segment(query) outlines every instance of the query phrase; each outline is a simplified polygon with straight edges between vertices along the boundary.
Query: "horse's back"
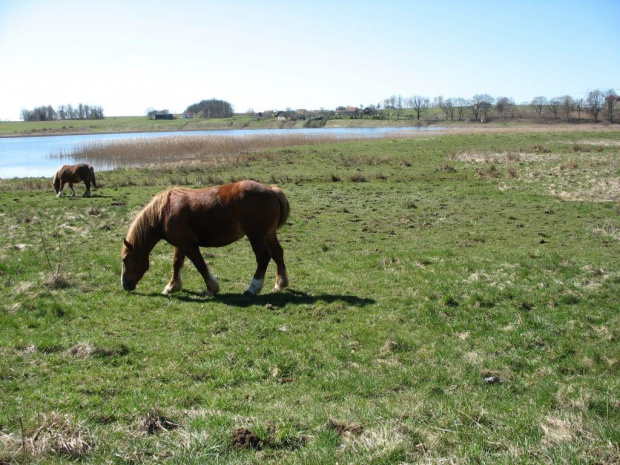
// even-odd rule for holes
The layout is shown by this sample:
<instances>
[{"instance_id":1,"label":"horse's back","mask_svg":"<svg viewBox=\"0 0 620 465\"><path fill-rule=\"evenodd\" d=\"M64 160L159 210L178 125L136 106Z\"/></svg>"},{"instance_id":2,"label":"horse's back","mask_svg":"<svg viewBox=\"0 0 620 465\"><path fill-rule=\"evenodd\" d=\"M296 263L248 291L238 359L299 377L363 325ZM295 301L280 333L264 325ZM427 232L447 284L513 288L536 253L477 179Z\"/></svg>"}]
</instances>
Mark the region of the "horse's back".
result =
<instances>
[{"instance_id":1,"label":"horse's back","mask_svg":"<svg viewBox=\"0 0 620 465\"><path fill-rule=\"evenodd\" d=\"M64 165L58 170L57 175L60 179L66 182L77 182L86 180L90 180L91 176L91 166L87 164L81 163L83 164L69 165Z\"/></svg>"},{"instance_id":2,"label":"horse's back","mask_svg":"<svg viewBox=\"0 0 620 465\"><path fill-rule=\"evenodd\" d=\"M196 241L202 246L212 246L217 247L230 244L243 237L266 236L279 228L281 213L280 201L271 189L255 181L240 181L235 183L204 189L174 189L170 191L169 200L168 216L165 222L165 234L170 243L180 242L183 237Z\"/></svg>"}]
</instances>

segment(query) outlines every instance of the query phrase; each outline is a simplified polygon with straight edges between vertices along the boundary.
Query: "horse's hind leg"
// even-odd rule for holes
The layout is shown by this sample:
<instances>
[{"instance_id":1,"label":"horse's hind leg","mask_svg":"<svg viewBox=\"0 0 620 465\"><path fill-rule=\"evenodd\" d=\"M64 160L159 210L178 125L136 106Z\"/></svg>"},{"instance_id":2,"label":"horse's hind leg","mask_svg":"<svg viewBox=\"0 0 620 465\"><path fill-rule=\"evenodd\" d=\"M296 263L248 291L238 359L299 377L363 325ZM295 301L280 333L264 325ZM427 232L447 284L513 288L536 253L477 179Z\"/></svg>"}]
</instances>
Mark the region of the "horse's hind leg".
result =
<instances>
[{"instance_id":1,"label":"horse's hind leg","mask_svg":"<svg viewBox=\"0 0 620 465\"><path fill-rule=\"evenodd\" d=\"M289 282L283 256L283 250L278 241L276 234L274 232L273 236L268 238L267 241L272 257L276 264L277 269L276 272L276 280L274 290L280 292L289 285Z\"/></svg>"},{"instance_id":2,"label":"horse's hind leg","mask_svg":"<svg viewBox=\"0 0 620 465\"><path fill-rule=\"evenodd\" d=\"M202 276L204 280L207 287L206 295L211 296L216 295L219 291L220 287L218 282L215 278L209 271L207 266L202 256L198 247L185 250L185 254L192 262L196 267Z\"/></svg>"},{"instance_id":3,"label":"horse's hind leg","mask_svg":"<svg viewBox=\"0 0 620 465\"><path fill-rule=\"evenodd\" d=\"M86 190L84 194L83 193L83 197L90 197L91 195L91 186L90 181L86 180L84 181L86 188Z\"/></svg>"},{"instance_id":4,"label":"horse's hind leg","mask_svg":"<svg viewBox=\"0 0 620 465\"><path fill-rule=\"evenodd\" d=\"M246 295L252 295L250 296L258 295L261 291L264 285L264 279L267 267L271 258L271 253L265 240L261 239L249 238L256 257L257 267L253 278L248 288L245 292Z\"/></svg>"},{"instance_id":5,"label":"horse's hind leg","mask_svg":"<svg viewBox=\"0 0 620 465\"><path fill-rule=\"evenodd\" d=\"M173 273L170 281L163 290L162 294L167 295L182 290L182 270L184 263L185 256L178 247L174 247L173 266Z\"/></svg>"}]
</instances>

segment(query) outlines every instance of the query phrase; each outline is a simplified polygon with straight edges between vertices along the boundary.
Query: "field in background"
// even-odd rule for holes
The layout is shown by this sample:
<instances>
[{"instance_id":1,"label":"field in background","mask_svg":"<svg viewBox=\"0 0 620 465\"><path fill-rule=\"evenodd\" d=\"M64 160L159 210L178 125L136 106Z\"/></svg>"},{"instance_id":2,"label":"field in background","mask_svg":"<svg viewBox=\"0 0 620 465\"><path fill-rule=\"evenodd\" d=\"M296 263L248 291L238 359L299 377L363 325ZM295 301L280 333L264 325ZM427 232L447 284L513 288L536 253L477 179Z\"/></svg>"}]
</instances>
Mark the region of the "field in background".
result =
<instances>
[{"instance_id":1,"label":"field in background","mask_svg":"<svg viewBox=\"0 0 620 465\"><path fill-rule=\"evenodd\" d=\"M47 180L25 179L0 181L0 459L0 463L59 463L80 460L85 463L427 463L616 463L620 458L620 317L617 303L620 299L620 133L616 131L542 132L524 130L449 134L258 150L222 157L206 154L193 160L141 169L119 169L97 175L101 188L89 199L55 198ZM131 220L152 195L170 185L205 186L246 178L283 186L293 211L280 235L291 280L290 291L247 299L241 296L253 274L254 258L246 239L227 248L203 250L222 287L221 296L203 298L204 285L196 270L187 264L184 291L169 298L160 295L171 273L172 247L161 242L152 253L150 269L134 293L123 292L120 285L120 244ZM272 263L267 279L275 279Z\"/></svg>"},{"instance_id":2,"label":"field in background","mask_svg":"<svg viewBox=\"0 0 620 465\"><path fill-rule=\"evenodd\" d=\"M0 122L0 137L102 133L145 132L240 129L264 129L318 127L389 127L434 126L459 127L471 125L485 127L507 127L542 124L548 127L565 124L563 119L556 119L546 116L541 119L536 117L529 106L519 106L514 117L492 115L484 125L466 119L465 121L447 120L439 108L430 108L424 118L417 120L413 109L391 110L379 119L367 118L353 118L325 112L325 119L311 121L304 119L280 121L275 117L258 117L249 115L237 114L230 118L186 119L180 118L172 120L151 120L143 116L116 116L98 120L65 120L41 122ZM584 131L583 125L594 123L589 113L581 112L578 125L576 113L571 115L572 126ZM597 126L608 126L607 122L600 122Z\"/></svg>"}]
</instances>

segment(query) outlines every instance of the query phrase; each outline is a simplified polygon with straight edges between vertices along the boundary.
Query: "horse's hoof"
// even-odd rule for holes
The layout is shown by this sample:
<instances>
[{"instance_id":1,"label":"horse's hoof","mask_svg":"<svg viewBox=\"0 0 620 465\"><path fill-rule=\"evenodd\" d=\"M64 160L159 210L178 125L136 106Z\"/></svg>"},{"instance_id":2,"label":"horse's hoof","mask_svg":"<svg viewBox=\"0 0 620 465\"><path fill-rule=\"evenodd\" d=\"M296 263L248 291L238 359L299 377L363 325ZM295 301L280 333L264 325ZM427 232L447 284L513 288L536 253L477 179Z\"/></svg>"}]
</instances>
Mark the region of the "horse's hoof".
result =
<instances>
[{"instance_id":1,"label":"horse's hoof","mask_svg":"<svg viewBox=\"0 0 620 465\"><path fill-rule=\"evenodd\" d=\"M256 296L257 295L247 290L243 293L243 295L244 297L249 298L255 298Z\"/></svg>"},{"instance_id":2,"label":"horse's hoof","mask_svg":"<svg viewBox=\"0 0 620 465\"><path fill-rule=\"evenodd\" d=\"M172 286L169 284L163 289L162 294L165 295L169 295L173 293L177 292L181 290L181 287L179 286Z\"/></svg>"}]
</instances>

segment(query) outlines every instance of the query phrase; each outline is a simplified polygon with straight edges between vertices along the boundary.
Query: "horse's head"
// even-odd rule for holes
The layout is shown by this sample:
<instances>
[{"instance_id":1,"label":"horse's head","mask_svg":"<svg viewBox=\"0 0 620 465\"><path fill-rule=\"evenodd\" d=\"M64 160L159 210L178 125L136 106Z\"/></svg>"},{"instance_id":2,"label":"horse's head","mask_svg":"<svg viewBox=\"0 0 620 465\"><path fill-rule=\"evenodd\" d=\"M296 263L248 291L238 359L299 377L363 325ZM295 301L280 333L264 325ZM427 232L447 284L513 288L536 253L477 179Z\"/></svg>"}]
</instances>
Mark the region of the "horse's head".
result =
<instances>
[{"instance_id":1,"label":"horse's head","mask_svg":"<svg viewBox=\"0 0 620 465\"><path fill-rule=\"evenodd\" d=\"M58 175L58 173L56 173L53 179L52 184L56 194L58 194L60 190L60 179Z\"/></svg>"},{"instance_id":2,"label":"horse's head","mask_svg":"<svg viewBox=\"0 0 620 465\"><path fill-rule=\"evenodd\" d=\"M124 244L121 251L122 267L121 282L125 290L130 291L134 290L137 284L149 268L149 260L148 253L140 252L124 238Z\"/></svg>"}]
</instances>

